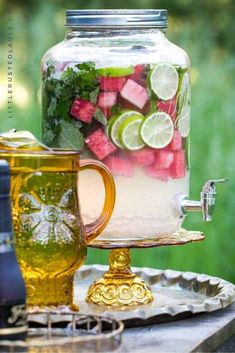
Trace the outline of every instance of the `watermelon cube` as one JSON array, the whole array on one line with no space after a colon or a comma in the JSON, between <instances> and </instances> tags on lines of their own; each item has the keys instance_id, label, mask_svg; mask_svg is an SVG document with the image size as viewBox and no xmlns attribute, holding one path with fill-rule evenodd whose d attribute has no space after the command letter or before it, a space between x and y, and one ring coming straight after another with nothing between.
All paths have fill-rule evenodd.
<instances>
[{"instance_id":1,"label":"watermelon cube","mask_svg":"<svg viewBox=\"0 0 235 353\"><path fill-rule=\"evenodd\" d=\"M103 161L110 170L111 171L113 175L121 176L130 177L132 176L134 171L134 167L132 163L129 159L123 159L119 157L115 156L109 156Z\"/></svg>"},{"instance_id":2,"label":"watermelon cube","mask_svg":"<svg viewBox=\"0 0 235 353\"><path fill-rule=\"evenodd\" d=\"M100 89L104 91L109 91L120 92L123 86L126 81L126 77L105 77L101 76L99 79L100 85Z\"/></svg>"},{"instance_id":3,"label":"watermelon cube","mask_svg":"<svg viewBox=\"0 0 235 353\"><path fill-rule=\"evenodd\" d=\"M123 108L121 109L126 109L133 110L139 112L143 114L146 114L150 112L150 101L148 100L144 107L141 109L136 106L133 104L129 102L120 96L118 98L118 104Z\"/></svg>"},{"instance_id":4,"label":"watermelon cube","mask_svg":"<svg viewBox=\"0 0 235 353\"><path fill-rule=\"evenodd\" d=\"M97 102L98 107L102 110L105 116L108 117L111 115L111 107L117 103L117 92L101 92L98 97L98 104Z\"/></svg>"},{"instance_id":5,"label":"watermelon cube","mask_svg":"<svg viewBox=\"0 0 235 353\"><path fill-rule=\"evenodd\" d=\"M85 142L90 150L95 154L98 159L102 160L106 157L112 153L117 150L117 147L111 142L106 134L101 127L92 133L86 138Z\"/></svg>"},{"instance_id":6,"label":"watermelon cube","mask_svg":"<svg viewBox=\"0 0 235 353\"><path fill-rule=\"evenodd\" d=\"M133 104L139 108L142 109L145 105L148 99L148 97L147 90L142 86L138 84L134 81L130 79L128 79L120 92L121 96L129 102Z\"/></svg>"},{"instance_id":7,"label":"watermelon cube","mask_svg":"<svg viewBox=\"0 0 235 353\"><path fill-rule=\"evenodd\" d=\"M174 157L174 153L170 151L162 150L156 150L155 153L155 160L153 164L152 165L155 170L157 170L168 169L171 165L173 163Z\"/></svg>"},{"instance_id":8,"label":"watermelon cube","mask_svg":"<svg viewBox=\"0 0 235 353\"><path fill-rule=\"evenodd\" d=\"M185 175L186 164L185 163L185 155L183 150L181 148L180 150L174 151L174 160L171 166L170 165L171 176L173 179L178 178L183 178Z\"/></svg>"},{"instance_id":9,"label":"watermelon cube","mask_svg":"<svg viewBox=\"0 0 235 353\"><path fill-rule=\"evenodd\" d=\"M182 148L182 137L179 131L178 130L174 130L173 138L172 139L169 145L167 145L166 149L172 151L178 150Z\"/></svg>"},{"instance_id":10,"label":"watermelon cube","mask_svg":"<svg viewBox=\"0 0 235 353\"><path fill-rule=\"evenodd\" d=\"M130 159L136 164L140 166L145 166L149 165L153 163L155 159L155 152L153 149L149 148L145 148L140 150L134 151L129 153Z\"/></svg>"},{"instance_id":11,"label":"watermelon cube","mask_svg":"<svg viewBox=\"0 0 235 353\"><path fill-rule=\"evenodd\" d=\"M151 165L145 167L145 172L147 176L158 179L164 181L166 181L171 178L170 173L170 169L161 169L157 170Z\"/></svg>"},{"instance_id":12,"label":"watermelon cube","mask_svg":"<svg viewBox=\"0 0 235 353\"><path fill-rule=\"evenodd\" d=\"M95 111L95 107L93 104L86 100L78 98L76 98L73 102L70 111L71 116L72 116L78 120L80 120L87 123L90 123L93 117Z\"/></svg>"},{"instance_id":13,"label":"watermelon cube","mask_svg":"<svg viewBox=\"0 0 235 353\"><path fill-rule=\"evenodd\" d=\"M145 66L144 64L139 64L134 67L134 72L133 74L129 76L129 78L139 83L144 83L146 80L146 78L144 74Z\"/></svg>"},{"instance_id":14,"label":"watermelon cube","mask_svg":"<svg viewBox=\"0 0 235 353\"><path fill-rule=\"evenodd\" d=\"M146 67L146 65L144 64L137 64L136 66L135 64L134 70L134 74L132 75L139 73L141 73L142 74Z\"/></svg>"},{"instance_id":15,"label":"watermelon cube","mask_svg":"<svg viewBox=\"0 0 235 353\"><path fill-rule=\"evenodd\" d=\"M158 101L156 106L157 108L157 110L162 111L168 114L172 117L173 121L175 121L177 113L177 109L176 96L171 99L167 101L160 100Z\"/></svg>"}]
</instances>

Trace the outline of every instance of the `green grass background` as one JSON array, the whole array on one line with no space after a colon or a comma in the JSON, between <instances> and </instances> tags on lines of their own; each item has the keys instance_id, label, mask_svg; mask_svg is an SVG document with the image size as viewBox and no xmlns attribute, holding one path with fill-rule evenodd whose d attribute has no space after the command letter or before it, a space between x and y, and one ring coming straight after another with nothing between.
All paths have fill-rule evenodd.
<instances>
[{"instance_id":1,"label":"green grass background","mask_svg":"<svg viewBox=\"0 0 235 353\"><path fill-rule=\"evenodd\" d=\"M104 1L100 0L72 1L61 0L57 1L9 0L0 0L1 29L0 47L0 130L4 131L10 128L25 129L31 131L40 137L40 122L41 118L39 97L40 85L40 60L45 51L64 37L64 12L66 8L167 8L170 14L169 23L168 38L188 52L192 65L192 102L191 147L191 198L198 199L202 184L206 179L226 177L230 180L227 184L218 186L217 204L212 222L203 224L201 214L189 214L184 225L187 229L200 230L205 233L207 239L203 242L181 246L158 248L132 251L132 265L195 271L219 276L231 281L235 282L235 131L235 44L234 40L235 34L234 20L235 4L234 0L161 0L130 0ZM14 119L8 119L5 99L7 64L7 14L13 17L14 83ZM87 263L107 263L107 251L89 249Z\"/></svg>"}]
</instances>

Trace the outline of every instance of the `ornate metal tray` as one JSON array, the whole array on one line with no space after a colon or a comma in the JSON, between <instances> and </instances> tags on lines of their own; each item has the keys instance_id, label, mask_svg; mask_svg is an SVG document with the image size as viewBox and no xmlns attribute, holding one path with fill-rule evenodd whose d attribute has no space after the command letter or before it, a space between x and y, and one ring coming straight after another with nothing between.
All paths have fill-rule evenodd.
<instances>
[{"instance_id":1,"label":"ornate metal tray","mask_svg":"<svg viewBox=\"0 0 235 353\"><path fill-rule=\"evenodd\" d=\"M27 334L26 340L10 341L0 341L0 352L7 353L19 352L24 353L53 353L58 352L62 353L73 352L77 352L81 353L111 351L116 350L119 346L121 342L121 336L123 329L123 323L119 321L105 317L88 315L83 315L79 313L70 311L65 307L56 310L46 309L39 311L34 310L28 313L28 322L29 326Z\"/></svg>"},{"instance_id":2,"label":"ornate metal tray","mask_svg":"<svg viewBox=\"0 0 235 353\"><path fill-rule=\"evenodd\" d=\"M107 266L96 265L84 266L75 274L74 282L75 286L74 301L79 305L81 314L100 315L124 321L125 327L137 326L172 321L188 317L199 313L215 311L226 307L235 301L235 286L228 282L219 278L209 276L190 272L180 272L172 270L159 270L148 268L133 268L133 272L145 280L151 287L154 298L152 303L135 307L129 307L113 308L87 303L85 299L88 287L95 280L104 275L107 270Z\"/></svg>"}]
</instances>

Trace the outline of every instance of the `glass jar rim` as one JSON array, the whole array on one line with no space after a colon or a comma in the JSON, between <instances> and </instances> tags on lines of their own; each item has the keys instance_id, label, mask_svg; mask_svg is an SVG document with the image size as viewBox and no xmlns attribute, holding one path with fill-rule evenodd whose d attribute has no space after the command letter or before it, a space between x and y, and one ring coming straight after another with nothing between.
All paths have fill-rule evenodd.
<instances>
[{"instance_id":1,"label":"glass jar rim","mask_svg":"<svg viewBox=\"0 0 235 353\"><path fill-rule=\"evenodd\" d=\"M121 9L115 9L109 10L103 9L105 10L66 10L66 22L65 26L71 28L97 28L101 29L112 28L167 28L167 9L148 9L144 10L138 9L133 10Z\"/></svg>"},{"instance_id":2,"label":"glass jar rim","mask_svg":"<svg viewBox=\"0 0 235 353\"><path fill-rule=\"evenodd\" d=\"M20 173L45 172L78 172L80 163L80 158L81 152L74 150L64 150L60 149L54 150L17 150L6 150L0 149L0 159L6 159L10 166L11 173L15 174Z\"/></svg>"},{"instance_id":3,"label":"glass jar rim","mask_svg":"<svg viewBox=\"0 0 235 353\"><path fill-rule=\"evenodd\" d=\"M7 156L14 155L20 157L28 157L39 158L46 157L44 158L57 157L62 157L60 158L66 157L64 158L80 156L81 155L81 151L75 150L68 150L56 148L52 150L36 150L18 149L10 150L0 149L0 159L2 159L1 156Z\"/></svg>"}]
</instances>

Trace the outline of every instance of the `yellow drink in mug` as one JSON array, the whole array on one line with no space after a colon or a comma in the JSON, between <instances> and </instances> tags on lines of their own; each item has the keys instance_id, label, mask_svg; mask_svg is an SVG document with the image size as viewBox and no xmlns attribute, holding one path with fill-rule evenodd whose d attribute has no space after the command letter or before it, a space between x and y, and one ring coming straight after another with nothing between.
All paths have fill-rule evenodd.
<instances>
[{"instance_id":1,"label":"yellow drink in mug","mask_svg":"<svg viewBox=\"0 0 235 353\"><path fill-rule=\"evenodd\" d=\"M15 149L0 149L0 158L8 160L11 170L11 190L16 248L18 260L20 264L26 284L27 290L28 304L41 306L52 305L67 305L73 303L73 273L84 263L86 256L86 244L100 234L107 224L111 216L115 200L115 188L113 179L107 168L100 162L93 160L80 160L79 152L73 151L62 151ZM106 193L103 210L99 218L91 224L83 225L79 206L78 183L78 172L85 169L92 169L99 172L103 179ZM89 199L93 195L87 195Z\"/></svg>"}]
</instances>

